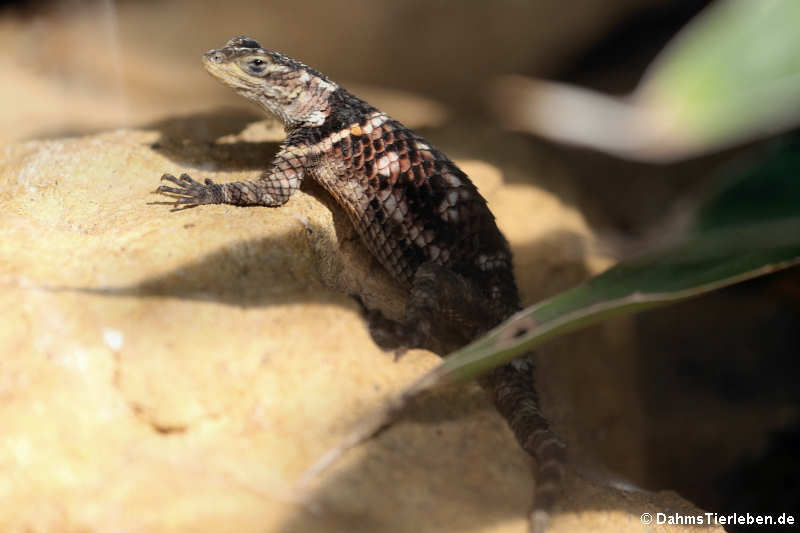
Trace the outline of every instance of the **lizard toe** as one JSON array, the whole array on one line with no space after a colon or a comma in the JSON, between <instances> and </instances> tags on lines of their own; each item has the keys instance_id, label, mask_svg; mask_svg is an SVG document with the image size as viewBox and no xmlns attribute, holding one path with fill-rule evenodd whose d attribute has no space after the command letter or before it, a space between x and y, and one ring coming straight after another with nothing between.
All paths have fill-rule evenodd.
<instances>
[{"instance_id":1,"label":"lizard toe","mask_svg":"<svg viewBox=\"0 0 800 533\"><path fill-rule=\"evenodd\" d=\"M186 189L178 189L173 187L165 186L160 186L156 189L156 193L160 193L162 194L166 193L170 195L182 195L186 194Z\"/></svg>"},{"instance_id":2,"label":"lizard toe","mask_svg":"<svg viewBox=\"0 0 800 533\"><path fill-rule=\"evenodd\" d=\"M168 181L173 183L177 185L182 185L182 184L174 175L167 173L166 173L161 176L161 181Z\"/></svg>"},{"instance_id":3,"label":"lizard toe","mask_svg":"<svg viewBox=\"0 0 800 533\"><path fill-rule=\"evenodd\" d=\"M192 187L203 187L203 184L195 180L189 175L186 173L182 173L179 178L182 183L182 185ZM206 180L207 182L211 180Z\"/></svg>"}]
</instances>

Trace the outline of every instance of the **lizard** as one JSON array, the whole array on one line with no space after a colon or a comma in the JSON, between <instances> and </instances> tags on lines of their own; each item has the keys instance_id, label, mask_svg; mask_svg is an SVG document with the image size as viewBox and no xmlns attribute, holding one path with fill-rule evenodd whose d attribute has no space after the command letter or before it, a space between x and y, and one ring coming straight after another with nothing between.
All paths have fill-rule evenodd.
<instances>
[{"instance_id":1,"label":"lizard","mask_svg":"<svg viewBox=\"0 0 800 533\"><path fill-rule=\"evenodd\" d=\"M453 161L420 136L307 65L278 52L266 49L252 38L237 35L220 48L210 50L203 55L203 65L210 74L282 121L287 135L270 168L253 181L218 183L206 178L202 184L187 175L164 174L156 192L171 198L173 207L180 209L207 204L278 207L286 203L307 177L319 183L344 211L367 249L409 294L403 320L392 321L377 311L367 311L374 337L403 348L438 347L440 355L468 343L521 309L520 297L513 273L511 250L486 202L470 179ZM536 487L530 529L544 531L551 509L559 494L565 459L565 445L551 431L541 411L534 380L534 361L531 353L484 374L480 380L523 449L534 458Z\"/></svg>"}]
</instances>

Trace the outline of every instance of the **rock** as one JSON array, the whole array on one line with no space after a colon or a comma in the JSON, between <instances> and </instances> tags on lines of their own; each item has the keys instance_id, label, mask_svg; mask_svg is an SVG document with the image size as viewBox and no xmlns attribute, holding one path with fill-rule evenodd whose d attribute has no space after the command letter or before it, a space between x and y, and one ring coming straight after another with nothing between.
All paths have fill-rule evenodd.
<instances>
[{"instance_id":1,"label":"rock","mask_svg":"<svg viewBox=\"0 0 800 533\"><path fill-rule=\"evenodd\" d=\"M270 124L246 128L239 138L225 118L208 116L158 124L155 129L113 131L85 137L8 144L0 154L0 347L0 531L65 531L436 531L447 530L524 531L532 490L529 461L477 385L450 387L419 400L396 424L349 453L305 491L296 484L306 469L404 386L439 361L434 354L417 349L396 362L373 343L350 293L399 317L404 297L362 247L343 215L321 189L310 183L281 209L209 206L173 212L152 193L162 171L229 181L256 174L277 148ZM489 200L517 252L521 284L531 294L547 272L553 285L573 284L604 262L587 251L593 237L579 213L552 194L528 185L505 185L502 170L484 161L459 160ZM572 383L560 362L543 357L544 398L564 402L553 411L557 430L575 444L576 464L593 462L605 450L640 459L644 452L635 430L620 429L636 417L633 393L579 394L585 382ZM646 531L638 519L642 512L699 511L673 494L610 489L607 476L593 483L572 475L553 521L553 531ZM596 327L605 336L594 374L583 379L626 381L606 352L625 352L626 336ZM542 354L597 349L595 338L578 335ZM636 460L622 459L623 471L636 473ZM603 443L594 446L600 425L608 432ZM175 130L201 132L195 136L170 136ZM586 368L577 354L565 364ZM589 416L574 411L590 404Z\"/></svg>"}]
</instances>

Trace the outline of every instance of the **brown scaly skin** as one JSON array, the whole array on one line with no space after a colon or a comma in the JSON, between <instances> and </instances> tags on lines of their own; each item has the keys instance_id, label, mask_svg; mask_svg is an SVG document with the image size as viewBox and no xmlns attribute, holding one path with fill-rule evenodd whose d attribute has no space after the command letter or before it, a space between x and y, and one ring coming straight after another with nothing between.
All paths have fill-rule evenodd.
<instances>
[{"instance_id":1,"label":"brown scaly skin","mask_svg":"<svg viewBox=\"0 0 800 533\"><path fill-rule=\"evenodd\" d=\"M222 48L205 53L202 63L213 76L283 120L288 135L271 167L255 181L218 184L206 179L202 185L185 174L179 178L166 174L161 178L176 186L160 186L156 191L174 197L176 207L219 203L276 207L288 201L305 176L319 182L345 211L367 248L410 294L403 323L392 323L377 312L370 312L375 336L406 347L434 347L448 352L481 335L520 309L518 292L513 276L510 249L485 201L467 176L447 157L409 129L343 89L313 69L282 54L262 48L255 40L237 36ZM540 411L534 386L532 358L525 357L495 370L481 380L524 449L538 460L537 484L532 527L541 531L559 490L565 447L550 431Z\"/></svg>"}]
</instances>

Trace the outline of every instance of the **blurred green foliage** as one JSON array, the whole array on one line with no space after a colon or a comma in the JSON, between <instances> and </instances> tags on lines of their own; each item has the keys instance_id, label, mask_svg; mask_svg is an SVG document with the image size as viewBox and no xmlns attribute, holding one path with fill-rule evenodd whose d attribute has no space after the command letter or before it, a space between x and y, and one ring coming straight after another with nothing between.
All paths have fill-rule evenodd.
<instances>
[{"instance_id":1,"label":"blurred green foliage","mask_svg":"<svg viewBox=\"0 0 800 533\"><path fill-rule=\"evenodd\" d=\"M795 0L720 0L694 20L672 41L651 67L634 98L637 103L666 119L672 135L685 137L684 141L701 149L728 144L794 125L800 121L800 3Z\"/></svg>"},{"instance_id":2,"label":"blurred green foliage","mask_svg":"<svg viewBox=\"0 0 800 533\"><path fill-rule=\"evenodd\" d=\"M624 261L581 285L526 309L485 336L449 356L425 383L468 379L517 357L551 338L586 326L612 316L629 313L701 295L715 289L800 264L800 135L779 141L764 155L744 166L737 166L720 175L718 191L696 211L687 229L676 239L656 251Z\"/></svg>"}]
</instances>

